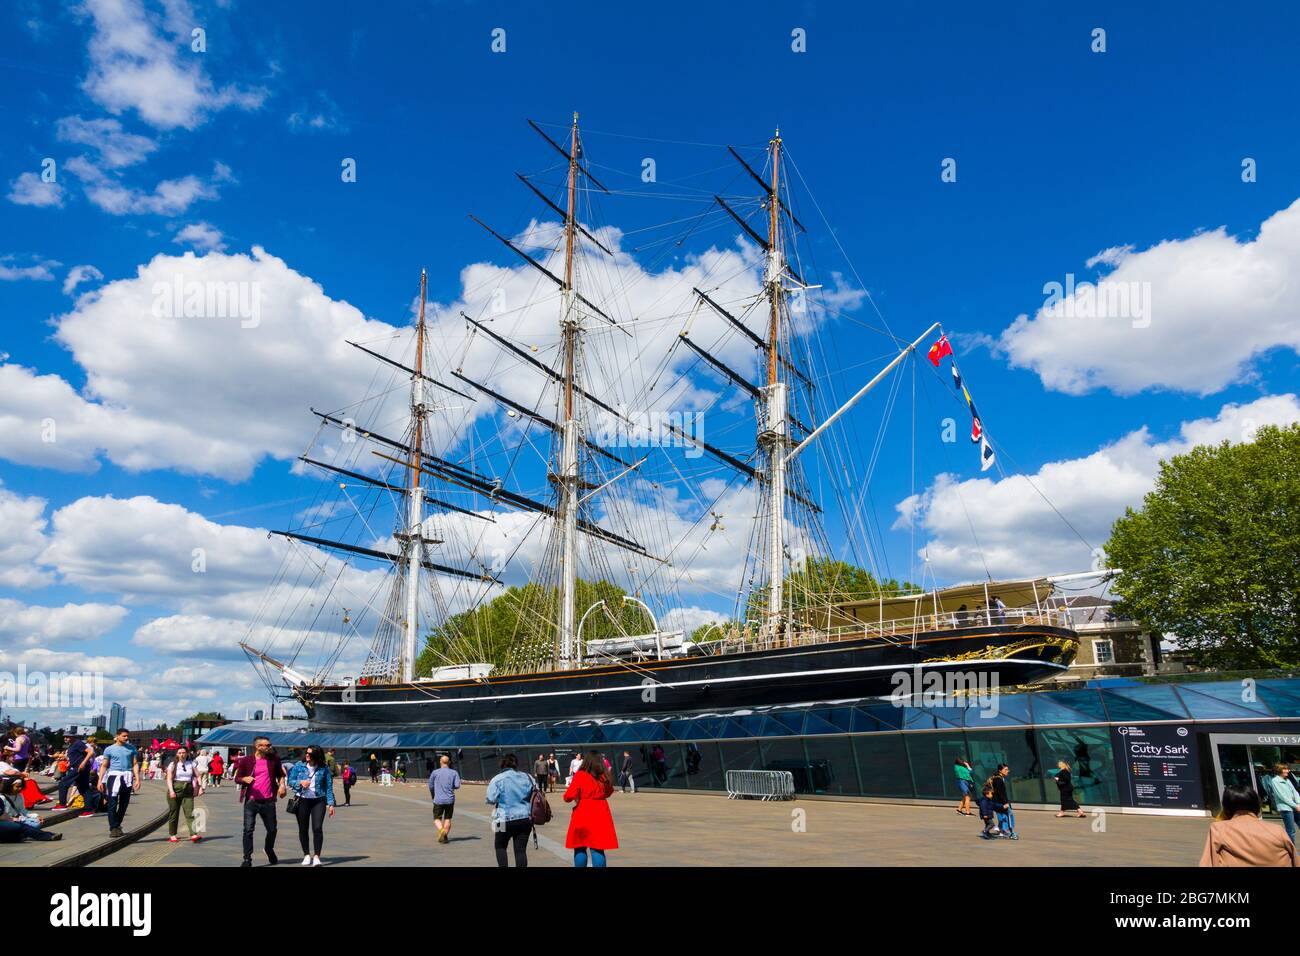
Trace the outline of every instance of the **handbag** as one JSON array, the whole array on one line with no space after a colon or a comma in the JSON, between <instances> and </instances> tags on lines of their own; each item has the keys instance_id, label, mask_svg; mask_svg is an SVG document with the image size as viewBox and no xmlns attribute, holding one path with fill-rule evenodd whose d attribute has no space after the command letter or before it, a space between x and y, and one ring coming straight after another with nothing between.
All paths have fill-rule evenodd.
<instances>
[{"instance_id":1,"label":"handbag","mask_svg":"<svg viewBox=\"0 0 1300 956\"><path fill-rule=\"evenodd\" d=\"M290 794L286 803L286 811L292 814L296 814L300 800L298 794L294 793L295 794Z\"/></svg>"}]
</instances>

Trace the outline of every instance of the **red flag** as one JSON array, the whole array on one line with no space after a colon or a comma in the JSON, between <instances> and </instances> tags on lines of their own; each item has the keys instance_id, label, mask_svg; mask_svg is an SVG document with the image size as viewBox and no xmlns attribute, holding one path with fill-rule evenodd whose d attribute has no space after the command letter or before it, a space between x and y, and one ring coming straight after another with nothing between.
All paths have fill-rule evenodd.
<instances>
[{"instance_id":1,"label":"red flag","mask_svg":"<svg viewBox=\"0 0 1300 956\"><path fill-rule=\"evenodd\" d=\"M979 418L976 417L972 419L972 424L971 439L972 443L978 443L981 439L983 435L983 431L982 424Z\"/></svg>"},{"instance_id":2,"label":"red flag","mask_svg":"<svg viewBox=\"0 0 1300 956\"><path fill-rule=\"evenodd\" d=\"M928 358L935 367L939 367L942 357L953 355L953 351L945 333L930 348L928 352Z\"/></svg>"}]
</instances>

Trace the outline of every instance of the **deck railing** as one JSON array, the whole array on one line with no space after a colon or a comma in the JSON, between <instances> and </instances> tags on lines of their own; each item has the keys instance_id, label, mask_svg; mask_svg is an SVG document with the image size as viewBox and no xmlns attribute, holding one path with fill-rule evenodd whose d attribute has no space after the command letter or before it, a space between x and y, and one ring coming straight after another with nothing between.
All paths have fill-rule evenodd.
<instances>
[{"instance_id":1,"label":"deck railing","mask_svg":"<svg viewBox=\"0 0 1300 956\"><path fill-rule=\"evenodd\" d=\"M741 633L697 644L698 648L712 654L729 654L789 647L798 647L853 640L876 639L883 643L916 646L919 636L925 633L989 627L1034 625L1073 628L1069 615L1058 610L1029 608L1008 609L1002 611L954 612L942 612L884 621L863 621L850 625L818 627L804 623L796 623L784 634Z\"/></svg>"}]
</instances>

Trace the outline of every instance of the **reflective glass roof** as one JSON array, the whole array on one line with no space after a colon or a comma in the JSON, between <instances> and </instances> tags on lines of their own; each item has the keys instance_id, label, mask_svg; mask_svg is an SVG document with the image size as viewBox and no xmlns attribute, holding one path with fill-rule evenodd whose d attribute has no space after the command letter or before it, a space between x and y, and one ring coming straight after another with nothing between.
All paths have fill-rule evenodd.
<instances>
[{"instance_id":1,"label":"reflective glass roof","mask_svg":"<svg viewBox=\"0 0 1300 956\"><path fill-rule=\"evenodd\" d=\"M594 719L546 723L377 728L313 728L305 720L243 721L216 728L200 739L205 745L248 746L255 735L266 734L276 746L300 747L310 743L339 748L408 749L497 746L553 746L573 743L735 739L912 730L986 729L1073 724L1300 719L1300 679L1244 680L1209 682L1149 683L1105 680L1101 686L963 698L912 699L904 703L875 699L760 708L719 713L670 714L629 719Z\"/></svg>"}]
</instances>

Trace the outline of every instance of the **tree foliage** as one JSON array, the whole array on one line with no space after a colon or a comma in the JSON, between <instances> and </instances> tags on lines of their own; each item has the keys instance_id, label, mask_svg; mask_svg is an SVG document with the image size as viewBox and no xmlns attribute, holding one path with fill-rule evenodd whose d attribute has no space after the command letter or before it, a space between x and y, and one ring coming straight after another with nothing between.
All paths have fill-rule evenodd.
<instances>
[{"instance_id":1,"label":"tree foliage","mask_svg":"<svg viewBox=\"0 0 1300 956\"><path fill-rule=\"evenodd\" d=\"M425 646L416 663L416 675L428 676L434 667L458 663L490 663L504 669L553 655L559 608L558 591L535 583L512 587L491 601L451 617L427 637ZM646 634L654 630L650 619L638 604L623 601L625 590L605 580L593 582L580 579L577 583L576 604L579 619L598 601L605 600L605 608L592 611L581 628L584 642L630 634Z\"/></svg>"},{"instance_id":2,"label":"tree foliage","mask_svg":"<svg viewBox=\"0 0 1300 956\"><path fill-rule=\"evenodd\" d=\"M1124 572L1116 581L1117 612L1137 620L1154 633L1171 636L1197 665L1217 669L1300 667L1300 424L1284 428L1262 427L1252 442L1199 447L1162 463L1154 490L1147 495L1140 510L1129 509L1115 522L1106 550L1109 563Z\"/></svg>"},{"instance_id":3,"label":"tree foliage","mask_svg":"<svg viewBox=\"0 0 1300 956\"><path fill-rule=\"evenodd\" d=\"M831 558L811 558L785 578L786 606L796 613L809 608L823 608L853 601L872 600L920 590L919 586L889 578L881 582L868 570L847 562ZM762 620L766 613L768 589L764 586L753 590L748 603L750 621Z\"/></svg>"}]
</instances>

